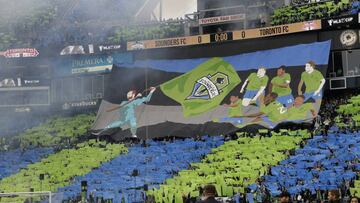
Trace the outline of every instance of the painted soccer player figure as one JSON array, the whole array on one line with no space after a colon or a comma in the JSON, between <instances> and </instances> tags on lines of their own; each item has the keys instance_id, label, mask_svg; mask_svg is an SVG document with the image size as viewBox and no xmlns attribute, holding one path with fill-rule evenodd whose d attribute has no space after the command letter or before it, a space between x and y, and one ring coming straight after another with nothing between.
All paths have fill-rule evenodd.
<instances>
[{"instance_id":1,"label":"painted soccer player figure","mask_svg":"<svg viewBox=\"0 0 360 203\"><path fill-rule=\"evenodd\" d=\"M303 95L302 89L303 83L306 86L304 95L305 99L305 103L308 99L313 98L315 101L317 110L320 108L322 96L322 90L325 83L326 82L321 72L315 69L315 64L313 61L309 61L305 66L305 70L306 71L301 74L301 79L298 86L298 95Z\"/></svg>"},{"instance_id":2,"label":"painted soccer player figure","mask_svg":"<svg viewBox=\"0 0 360 203\"><path fill-rule=\"evenodd\" d=\"M241 89L240 93L243 93L246 86L246 91L242 101L242 105L246 107L250 105L250 103L256 102L259 107L260 103L259 100L262 100L264 96L264 91L267 85L268 81L268 77L266 74L266 68L262 67L258 69L257 73L251 73L245 81Z\"/></svg>"},{"instance_id":3,"label":"painted soccer player figure","mask_svg":"<svg viewBox=\"0 0 360 203\"><path fill-rule=\"evenodd\" d=\"M286 73L285 70L285 66L280 66L277 70L277 76L272 79L269 88L270 88L270 92L273 92L277 94L278 95L277 100L279 102L288 107L294 102L294 98L292 94L292 91L290 87L291 78L290 74Z\"/></svg>"},{"instance_id":4,"label":"painted soccer player figure","mask_svg":"<svg viewBox=\"0 0 360 203\"><path fill-rule=\"evenodd\" d=\"M271 128L275 127L277 123L279 123L287 119L287 108L282 105L284 104L282 104L276 100L277 98L277 94L273 92L269 94L264 98L264 102L260 107L259 112L254 114L246 115L243 117L250 117L256 118L251 122L257 122L262 121L266 122L269 126Z\"/></svg>"},{"instance_id":5,"label":"painted soccer player figure","mask_svg":"<svg viewBox=\"0 0 360 203\"><path fill-rule=\"evenodd\" d=\"M311 118L316 118L317 114L315 109L313 103L304 103L304 101L305 97L302 95L300 95L295 98L295 100L293 106L288 109L288 116L287 120L295 122L300 122L310 117L308 116L311 115Z\"/></svg>"},{"instance_id":6,"label":"painted soccer player figure","mask_svg":"<svg viewBox=\"0 0 360 203\"><path fill-rule=\"evenodd\" d=\"M155 87L150 87L150 92L148 96L144 97L143 98L141 94L136 94L136 90L132 90L127 93L127 97L128 101L124 101L117 107L113 108L107 111L111 111L114 110L118 108L119 110L119 120L112 123L105 127L104 130L111 128L121 127L125 125L129 125L130 126L130 130L132 134L132 137L136 138L137 124L136 118L135 115L135 107L139 106L145 102L149 102L151 98L153 93L156 89Z\"/></svg>"},{"instance_id":7,"label":"painted soccer player figure","mask_svg":"<svg viewBox=\"0 0 360 203\"><path fill-rule=\"evenodd\" d=\"M243 114L242 111L242 104L241 106L242 100L237 96L234 95L230 96L230 104L224 104L225 107L228 107L228 117L223 118L219 121L223 122L227 122L232 123L236 125L242 124L242 118L241 118Z\"/></svg>"}]
</instances>

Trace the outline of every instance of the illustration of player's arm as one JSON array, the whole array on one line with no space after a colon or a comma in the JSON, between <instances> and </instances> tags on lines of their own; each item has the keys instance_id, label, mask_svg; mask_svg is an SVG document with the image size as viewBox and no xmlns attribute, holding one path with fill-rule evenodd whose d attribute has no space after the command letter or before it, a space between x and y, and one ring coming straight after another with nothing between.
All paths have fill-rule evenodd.
<instances>
[{"instance_id":1,"label":"illustration of player's arm","mask_svg":"<svg viewBox=\"0 0 360 203\"><path fill-rule=\"evenodd\" d=\"M150 90L150 92L148 96L138 99L136 99L142 96L142 94L141 93L137 94L134 100L130 101L125 101L123 102L119 105L112 108L106 110L106 112L110 112L121 108L126 105L130 103L133 103L135 105L139 105L145 102L149 102L151 98L153 93L156 89L155 87L151 87Z\"/></svg>"},{"instance_id":2,"label":"illustration of player's arm","mask_svg":"<svg viewBox=\"0 0 360 203\"><path fill-rule=\"evenodd\" d=\"M309 110L311 113L314 119L315 118L317 117L317 112L314 106L315 105L311 105L309 109Z\"/></svg>"},{"instance_id":3,"label":"illustration of player's arm","mask_svg":"<svg viewBox=\"0 0 360 203\"><path fill-rule=\"evenodd\" d=\"M139 93L137 96L139 99L134 100L134 105L139 105L145 102L149 102L150 101L153 94L153 93L156 89L155 87L151 87L150 89L150 93L145 97L139 98L139 97L143 96Z\"/></svg>"},{"instance_id":4,"label":"illustration of player's arm","mask_svg":"<svg viewBox=\"0 0 360 203\"><path fill-rule=\"evenodd\" d=\"M317 113L315 109L310 109L310 110L314 119L315 118L317 117Z\"/></svg>"},{"instance_id":5,"label":"illustration of player's arm","mask_svg":"<svg viewBox=\"0 0 360 203\"><path fill-rule=\"evenodd\" d=\"M272 85L280 87L285 88L289 87L290 81L286 81L286 83L280 84L274 84Z\"/></svg>"},{"instance_id":6,"label":"illustration of player's arm","mask_svg":"<svg viewBox=\"0 0 360 203\"><path fill-rule=\"evenodd\" d=\"M274 92L272 91L273 87L277 87L275 86L283 88L288 88L290 83L290 81L286 81L286 83L281 84L277 84L272 81L269 85L269 92Z\"/></svg>"},{"instance_id":7,"label":"illustration of player's arm","mask_svg":"<svg viewBox=\"0 0 360 203\"><path fill-rule=\"evenodd\" d=\"M237 107L240 105L236 103L231 103L229 104L223 104L223 106L228 107Z\"/></svg>"},{"instance_id":8,"label":"illustration of player's arm","mask_svg":"<svg viewBox=\"0 0 360 203\"><path fill-rule=\"evenodd\" d=\"M267 86L261 86L257 93L253 99L250 101L256 101L261 94L263 93L266 87Z\"/></svg>"},{"instance_id":9,"label":"illustration of player's arm","mask_svg":"<svg viewBox=\"0 0 360 203\"><path fill-rule=\"evenodd\" d=\"M252 114L241 116L238 117L254 118L257 118L253 121L263 118L261 117L266 117L267 115L267 114L263 112L260 112ZM276 123L280 123L286 120L286 118L284 118L277 120Z\"/></svg>"},{"instance_id":10,"label":"illustration of player's arm","mask_svg":"<svg viewBox=\"0 0 360 203\"><path fill-rule=\"evenodd\" d=\"M314 96L319 94L325 84L326 80L324 79L323 78L320 82L320 84L318 88L314 93Z\"/></svg>"},{"instance_id":11,"label":"illustration of player's arm","mask_svg":"<svg viewBox=\"0 0 360 203\"><path fill-rule=\"evenodd\" d=\"M298 95L302 95L302 87L304 83L305 82L301 79L298 85Z\"/></svg>"},{"instance_id":12,"label":"illustration of player's arm","mask_svg":"<svg viewBox=\"0 0 360 203\"><path fill-rule=\"evenodd\" d=\"M248 83L249 79L247 78L243 84L241 89L240 92L240 93L244 93L245 88Z\"/></svg>"},{"instance_id":13,"label":"illustration of player's arm","mask_svg":"<svg viewBox=\"0 0 360 203\"><path fill-rule=\"evenodd\" d=\"M258 112L258 113L251 114L240 116L234 116L236 117L240 117L238 118L243 117L254 118L263 116L264 115L266 114L262 112Z\"/></svg>"}]
</instances>

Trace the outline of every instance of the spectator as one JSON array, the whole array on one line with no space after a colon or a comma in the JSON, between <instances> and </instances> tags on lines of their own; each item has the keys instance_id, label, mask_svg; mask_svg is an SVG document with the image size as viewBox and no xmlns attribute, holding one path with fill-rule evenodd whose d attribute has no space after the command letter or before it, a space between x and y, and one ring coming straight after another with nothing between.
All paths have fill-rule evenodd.
<instances>
[{"instance_id":1,"label":"spectator","mask_svg":"<svg viewBox=\"0 0 360 203\"><path fill-rule=\"evenodd\" d=\"M289 193L285 191L286 192L282 192L279 196L279 202L282 203L290 203L291 202L290 199L290 194Z\"/></svg>"},{"instance_id":2,"label":"spectator","mask_svg":"<svg viewBox=\"0 0 360 203\"><path fill-rule=\"evenodd\" d=\"M203 195L202 193L201 201L198 201L198 203L221 203L215 199L215 197L217 193L216 194L216 189L214 185L206 185L204 188Z\"/></svg>"},{"instance_id":3,"label":"spectator","mask_svg":"<svg viewBox=\"0 0 360 203\"><path fill-rule=\"evenodd\" d=\"M330 190L328 193L328 197L329 203L340 203L340 199L338 198L340 198L340 194L338 190Z\"/></svg>"},{"instance_id":4,"label":"spectator","mask_svg":"<svg viewBox=\"0 0 360 203\"><path fill-rule=\"evenodd\" d=\"M323 123L324 125L325 136L328 136L328 131L330 127L331 120L328 118L327 117Z\"/></svg>"},{"instance_id":5,"label":"spectator","mask_svg":"<svg viewBox=\"0 0 360 203\"><path fill-rule=\"evenodd\" d=\"M352 203L359 203L359 199L356 197L352 197L349 202Z\"/></svg>"},{"instance_id":6,"label":"spectator","mask_svg":"<svg viewBox=\"0 0 360 203\"><path fill-rule=\"evenodd\" d=\"M352 131L355 130L356 126L356 122L355 121L352 117L353 116L349 116L348 119L348 125Z\"/></svg>"}]
</instances>

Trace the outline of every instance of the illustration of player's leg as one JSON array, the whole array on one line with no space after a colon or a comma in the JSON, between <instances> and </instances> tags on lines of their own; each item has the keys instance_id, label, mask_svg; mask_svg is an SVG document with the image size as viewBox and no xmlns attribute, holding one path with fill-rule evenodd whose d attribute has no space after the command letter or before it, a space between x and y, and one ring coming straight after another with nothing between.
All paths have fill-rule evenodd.
<instances>
[{"instance_id":1,"label":"illustration of player's leg","mask_svg":"<svg viewBox=\"0 0 360 203\"><path fill-rule=\"evenodd\" d=\"M281 96L277 98L277 101L282 104L286 107L288 107L293 104L294 100L294 98L292 94L288 94L288 95Z\"/></svg>"},{"instance_id":2,"label":"illustration of player's leg","mask_svg":"<svg viewBox=\"0 0 360 203\"><path fill-rule=\"evenodd\" d=\"M314 93L315 92L311 92L309 93L305 93L302 95L306 98L304 98L304 102L305 102L311 98L312 98L312 97Z\"/></svg>"},{"instance_id":3,"label":"illustration of player's leg","mask_svg":"<svg viewBox=\"0 0 360 203\"><path fill-rule=\"evenodd\" d=\"M130 130L132 134L132 137L137 137L136 133L137 131L137 124L136 119L137 118L133 117L129 119Z\"/></svg>"},{"instance_id":4,"label":"illustration of player's leg","mask_svg":"<svg viewBox=\"0 0 360 203\"><path fill-rule=\"evenodd\" d=\"M231 123L234 125L238 125L243 123L243 119L242 118L232 117L224 117L220 119L220 122Z\"/></svg>"},{"instance_id":5,"label":"illustration of player's leg","mask_svg":"<svg viewBox=\"0 0 360 203\"><path fill-rule=\"evenodd\" d=\"M314 96L313 97L315 101L315 103L314 107L317 112L318 112L321 106L323 94L323 91L320 91L320 93Z\"/></svg>"},{"instance_id":6,"label":"illustration of player's leg","mask_svg":"<svg viewBox=\"0 0 360 203\"><path fill-rule=\"evenodd\" d=\"M258 123L262 122L262 118L260 117L255 117L253 118L247 119L247 121L245 121L246 125L256 124L260 124Z\"/></svg>"},{"instance_id":7,"label":"illustration of player's leg","mask_svg":"<svg viewBox=\"0 0 360 203\"><path fill-rule=\"evenodd\" d=\"M318 111L319 111L321 105L323 92L321 90L321 92L315 95L314 96L315 92L305 93L304 95L305 99L304 102L305 102L310 99L312 98L315 101L314 106L315 110Z\"/></svg>"},{"instance_id":8,"label":"illustration of player's leg","mask_svg":"<svg viewBox=\"0 0 360 203\"><path fill-rule=\"evenodd\" d=\"M318 112L319 112L321 106L322 100L320 97L318 100L317 98L315 104L314 102L314 107L317 113Z\"/></svg>"},{"instance_id":9,"label":"illustration of player's leg","mask_svg":"<svg viewBox=\"0 0 360 203\"><path fill-rule=\"evenodd\" d=\"M252 98L254 98L256 96L257 92L256 90L246 90L246 91L243 97L242 104L242 105L246 107L250 105Z\"/></svg>"},{"instance_id":10,"label":"illustration of player's leg","mask_svg":"<svg viewBox=\"0 0 360 203\"><path fill-rule=\"evenodd\" d=\"M271 128L274 128L277 124L271 121L268 116L264 116L263 118L262 116L262 121L268 125L270 129Z\"/></svg>"},{"instance_id":11,"label":"illustration of player's leg","mask_svg":"<svg viewBox=\"0 0 360 203\"><path fill-rule=\"evenodd\" d=\"M123 126L125 122L123 120L119 120L114 122L113 122L104 128L104 130L112 128L115 128Z\"/></svg>"},{"instance_id":12,"label":"illustration of player's leg","mask_svg":"<svg viewBox=\"0 0 360 203\"><path fill-rule=\"evenodd\" d=\"M292 120L286 120L289 122L295 123L299 123L299 124L305 121L306 119L305 117L304 119Z\"/></svg>"},{"instance_id":13,"label":"illustration of player's leg","mask_svg":"<svg viewBox=\"0 0 360 203\"><path fill-rule=\"evenodd\" d=\"M107 130L111 128L121 127L124 123L124 121L120 120L113 122L106 126L105 128L98 132L92 134L96 135L99 135L106 131Z\"/></svg>"},{"instance_id":14,"label":"illustration of player's leg","mask_svg":"<svg viewBox=\"0 0 360 203\"><path fill-rule=\"evenodd\" d=\"M265 91L263 91L263 92L256 101L257 106L259 106L264 103L265 93Z\"/></svg>"}]
</instances>

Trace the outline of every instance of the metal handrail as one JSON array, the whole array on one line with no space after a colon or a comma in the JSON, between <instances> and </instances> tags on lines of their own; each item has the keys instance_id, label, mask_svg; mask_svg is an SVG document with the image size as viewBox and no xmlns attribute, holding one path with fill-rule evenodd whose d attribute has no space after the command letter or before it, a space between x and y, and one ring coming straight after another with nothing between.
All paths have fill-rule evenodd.
<instances>
[{"instance_id":1,"label":"metal handrail","mask_svg":"<svg viewBox=\"0 0 360 203\"><path fill-rule=\"evenodd\" d=\"M244 11L249 8L258 8L256 7L266 6L265 2L260 5L252 5L246 6L242 5L232 6L217 8L210 9L206 9L200 10L196 12L188 14L185 14L185 18L192 21L195 21L201 18L198 16L205 12L215 11L219 11L224 10L236 8L243 8L244 10Z\"/></svg>"},{"instance_id":2,"label":"metal handrail","mask_svg":"<svg viewBox=\"0 0 360 203\"><path fill-rule=\"evenodd\" d=\"M222 7L218 8L210 9L199 10L198 12L200 13L201 12L206 12L210 11L225 10L235 8L244 8L245 10L246 6L242 5L238 5L236 6Z\"/></svg>"}]
</instances>

